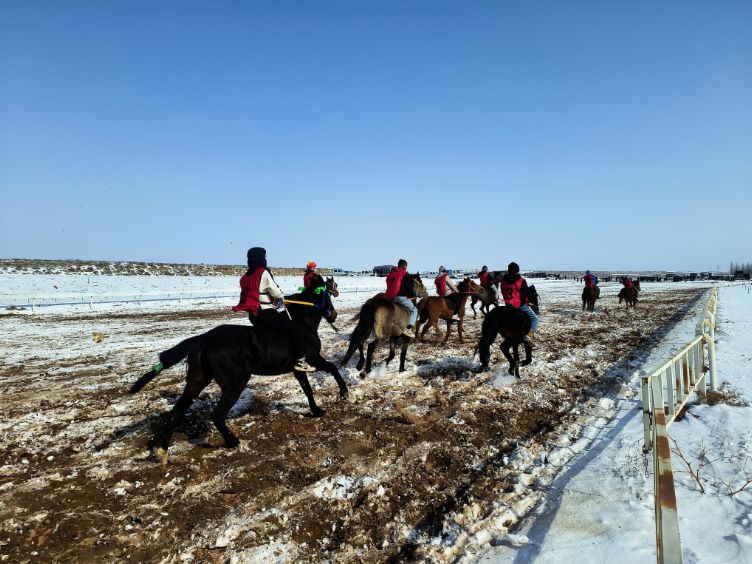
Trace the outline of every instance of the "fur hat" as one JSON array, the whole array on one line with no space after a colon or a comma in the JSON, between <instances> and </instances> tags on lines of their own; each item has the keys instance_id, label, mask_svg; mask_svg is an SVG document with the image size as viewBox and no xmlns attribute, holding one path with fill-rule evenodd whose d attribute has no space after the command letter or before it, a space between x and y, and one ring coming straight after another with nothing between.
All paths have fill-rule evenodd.
<instances>
[{"instance_id":1,"label":"fur hat","mask_svg":"<svg viewBox=\"0 0 752 564\"><path fill-rule=\"evenodd\" d=\"M248 250L247 255L248 266L249 270L252 270L261 267L267 267L266 254L266 250L262 247L253 247Z\"/></svg>"},{"instance_id":2,"label":"fur hat","mask_svg":"<svg viewBox=\"0 0 752 564\"><path fill-rule=\"evenodd\" d=\"M398 263L398 267L407 268L408 264L406 260L404 259L399 259Z\"/></svg>"},{"instance_id":3,"label":"fur hat","mask_svg":"<svg viewBox=\"0 0 752 564\"><path fill-rule=\"evenodd\" d=\"M520 272L520 268L518 264L515 262L510 262L508 266L508 273L511 274L516 274Z\"/></svg>"}]
</instances>

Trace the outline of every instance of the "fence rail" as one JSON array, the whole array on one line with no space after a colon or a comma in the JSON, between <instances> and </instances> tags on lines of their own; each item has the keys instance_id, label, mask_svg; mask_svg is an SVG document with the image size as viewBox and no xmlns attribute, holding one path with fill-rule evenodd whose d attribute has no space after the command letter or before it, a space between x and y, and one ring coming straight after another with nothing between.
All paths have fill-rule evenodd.
<instances>
[{"instance_id":1,"label":"fence rail","mask_svg":"<svg viewBox=\"0 0 752 564\"><path fill-rule=\"evenodd\" d=\"M684 407L692 394L696 392L701 401L706 397L707 386L714 392L717 388L717 381L715 351L715 318L718 295L718 287L713 287L702 318L698 323L695 338L667 361L651 370L642 377L643 420L644 428L644 452L653 451L657 559L657 563L682 563L682 556L678 520L678 513L670 455L668 428Z\"/></svg>"},{"instance_id":2,"label":"fence rail","mask_svg":"<svg viewBox=\"0 0 752 564\"><path fill-rule=\"evenodd\" d=\"M39 307L85 305L92 307L96 304L133 303L164 301L204 300L213 299L237 298L238 290L203 290L135 292L81 293L68 293L52 295L29 294L21 295L0 295L0 308L25 308L30 307L33 313ZM382 285L378 287L360 287L339 289L339 294L345 294L365 292L376 292L384 290ZM296 292L298 288L283 289L288 295Z\"/></svg>"}]
</instances>

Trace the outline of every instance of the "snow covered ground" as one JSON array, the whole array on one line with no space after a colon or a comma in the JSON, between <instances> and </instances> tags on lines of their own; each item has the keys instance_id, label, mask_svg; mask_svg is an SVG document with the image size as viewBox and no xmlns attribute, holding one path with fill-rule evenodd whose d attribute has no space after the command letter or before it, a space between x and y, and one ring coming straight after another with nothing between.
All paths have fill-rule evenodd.
<instances>
[{"instance_id":1,"label":"snow covered ground","mask_svg":"<svg viewBox=\"0 0 752 564\"><path fill-rule=\"evenodd\" d=\"M466 318L467 342L412 344L404 374L378 360L373 374L361 381L352 365L343 371L351 392L350 402L335 402L331 378L315 373L311 384L328 416L310 421L301 392L290 378L254 377L232 414L231 426L239 431L243 447L234 451L215 447L217 436L206 419L216 392L210 389L195 405L171 449L171 463L167 473L144 456L150 426L173 404L181 388L181 370L169 371L136 397L122 393L163 348L220 323L247 321L228 310L236 301L236 279L217 277L117 277L2 275L0 295L85 295L94 287L99 297L156 292L228 292L226 297L146 302L61 305L3 312L0 336L0 410L6 414L0 426L0 523L0 554L16 557L132 559L165 558L179 553L186 560L265 559L361 561L394 558L451 561L647 561L653 561L652 478L645 474L637 381L617 389L691 338L708 283L645 283L637 311L616 307L617 284L604 284L595 313L581 312L580 285L573 281L533 280L542 298L542 320L534 361L519 380L509 378L497 352L492 372L478 373L472 356L482 320ZM704 468L706 494L699 493L673 457L686 561L744 559L750 511L748 493L718 496L739 458ZM750 358L750 298L743 286L723 286L719 299L719 378L744 391L741 371ZM670 428L689 461L712 416L730 433L716 435L730 454L746 451L748 408L692 405L688 416ZM383 289L383 278L339 278L340 334L321 328L326 356L341 360L352 323L348 320L373 289ZM710 557L698 531L722 540ZM283 290L294 292L300 279L279 277ZM703 431L681 438L680 431L693 425ZM694 498L711 509L685 509ZM103 341L92 341L94 331L103 333Z\"/></svg>"},{"instance_id":2,"label":"snow covered ground","mask_svg":"<svg viewBox=\"0 0 752 564\"><path fill-rule=\"evenodd\" d=\"M516 533L482 555L479 562L598 562L606 560L612 563L652 562L655 555L652 468L641 452L643 433L639 376L645 368L663 361L694 336L696 312L680 322L650 354L644 365L615 401L615 412L607 411L582 434L592 440L580 455L563 465L543 502ZM752 562L752 409L747 405L752 391L752 294L748 284L723 287L719 294L717 344L719 382L723 382L721 402L712 405L692 402L685 417L672 424L668 433L676 441L672 453L684 561L690 563ZM689 465L696 474L699 468L698 480L691 477Z\"/></svg>"}]
</instances>

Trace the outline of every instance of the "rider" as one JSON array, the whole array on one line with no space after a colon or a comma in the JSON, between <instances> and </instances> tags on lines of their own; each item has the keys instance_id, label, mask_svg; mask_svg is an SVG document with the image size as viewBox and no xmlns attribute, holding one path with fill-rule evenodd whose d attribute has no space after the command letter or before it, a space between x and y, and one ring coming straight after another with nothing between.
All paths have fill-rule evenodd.
<instances>
[{"instance_id":1,"label":"rider","mask_svg":"<svg viewBox=\"0 0 752 564\"><path fill-rule=\"evenodd\" d=\"M411 299L416 297L412 284L412 279L407 270L408 265L406 260L400 259L397 266L392 268L386 279L387 289L385 293L385 297L403 306L408 309L409 313L408 325L402 334L413 339L415 335L412 329L417 319L418 311Z\"/></svg>"},{"instance_id":2,"label":"rider","mask_svg":"<svg viewBox=\"0 0 752 564\"><path fill-rule=\"evenodd\" d=\"M529 290L526 280L519 274L520 270L519 265L514 262L509 263L507 273L501 278L501 291L506 305L517 308L527 314L531 321L531 328L528 336L533 337L539 323L537 317L528 304L528 298Z\"/></svg>"},{"instance_id":3,"label":"rider","mask_svg":"<svg viewBox=\"0 0 752 564\"><path fill-rule=\"evenodd\" d=\"M595 286L595 278L592 274L590 270L586 270L586 273L583 279L586 288L590 288Z\"/></svg>"},{"instance_id":4,"label":"rider","mask_svg":"<svg viewBox=\"0 0 752 564\"><path fill-rule=\"evenodd\" d=\"M315 271L317 265L315 261L309 261L306 266L306 268L303 279L305 289L308 288L312 281L316 277L317 273Z\"/></svg>"},{"instance_id":5,"label":"rider","mask_svg":"<svg viewBox=\"0 0 752 564\"><path fill-rule=\"evenodd\" d=\"M448 278L446 270L444 266L440 266L438 275L434 281L436 288L437 294L442 297L445 297L453 293L457 293L458 291L452 281Z\"/></svg>"},{"instance_id":6,"label":"rider","mask_svg":"<svg viewBox=\"0 0 752 564\"><path fill-rule=\"evenodd\" d=\"M477 275L480 281L480 285L485 288L492 292L493 296L493 301L497 303L498 299L493 273L489 272L488 268L485 264Z\"/></svg>"},{"instance_id":7,"label":"rider","mask_svg":"<svg viewBox=\"0 0 752 564\"><path fill-rule=\"evenodd\" d=\"M621 281L625 288L632 288L633 284L631 278L628 276L621 276Z\"/></svg>"},{"instance_id":8,"label":"rider","mask_svg":"<svg viewBox=\"0 0 752 564\"><path fill-rule=\"evenodd\" d=\"M247 311L251 322L255 326L279 330L290 339L296 360L293 371L314 372L315 368L306 362L306 356L311 357L319 352L310 348L301 327L296 323L292 321L288 313L275 310L275 299L280 306L283 302L284 294L275 281L271 272L267 267L266 250L261 247L253 247L247 251L248 271L240 279L241 290L239 303L233 307L233 311Z\"/></svg>"}]
</instances>

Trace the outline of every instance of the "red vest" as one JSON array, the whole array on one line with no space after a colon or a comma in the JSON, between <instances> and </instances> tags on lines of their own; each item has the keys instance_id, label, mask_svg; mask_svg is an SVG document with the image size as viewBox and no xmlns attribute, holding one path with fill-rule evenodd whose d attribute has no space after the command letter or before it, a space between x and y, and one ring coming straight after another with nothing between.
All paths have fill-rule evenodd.
<instances>
[{"instance_id":1,"label":"red vest","mask_svg":"<svg viewBox=\"0 0 752 564\"><path fill-rule=\"evenodd\" d=\"M505 303L506 303L513 307L518 308L522 305L520 294L520 289L524 279L521 277L513 284L506 282L503 276L500 283L500 287Z\"/></svg>"},{"instance_id":2,"label":"red vest","mask_svg":"<svg viewBox=\"0 0 752 564\"><path fill-rule=\"evenodd\" d=\"M485 272L481 272L478 274L480 281L480 285L486 287L484 286L489 286L491 283L490 279L491 275L491 272L487 271Z\"/></svg>"},{"instance_id":3,"label":"red vest","mask_svg":"<svg viewBox=\"0 0 752 564\"><path fill-rule=\"evenodd\" d=\"M590 288L588 287L593 287L593 282L594 280L592 275L585 275L583 279L585 284L585 287Z\"/></svg>"},{"instance_id":4,"label":"red vest","mask_svg":"<svg viewBox=\"0 0 752 564\"><path fill-rule=\"evenodd\" d=\"M632 288L633 286L633 282L632 284L631 278L626 278L623 283L626 288Z\"/></svg>"},{"instance_id":5,"label":"red vest","mask_svg":"<svg viewBox=\"0 0 752 564\"><path fill-rule=\"evenodd\" d=\"M444 273L437 276L434 281L438 295L441 296L445 296L447 287L446 282L446 278L447 274Z\"/></svg>"},{"instance_id":6,"label":"red vest","mask_svg":"<svg viewBox=\"0 0 752 564\"><path fill-rule=\"evenodd\" d=\"M256 268L253 273L242 276L240 280L240 284L241 290L239 303L231 309L234 311L248 311L252 313L256 316L259 312L260 302L260 294L259 289L261 277L266 270L263 268Z\"/></svg>"},{"instance_id":7,"label":"red vest","mask_svg":"<svg viewBox=\"0 0 752 564\"><path fill-rule=\"evenodd\" d=\"M315 271L311 270L307 270L304 275L303 282L304 280L304 288L308 288L312 280L316 275Z\"/></svg>"},{"instance_id":8,"label":"red vest","mask_svg":"<svg viewBox=\"0 0 752 564\"><path fill-rule=\"evenodd\" d=\"M387 287L385 294L386 299L393 300L396 298L399 292L403 277L407 274L406 268L397 267L393 267L386 279Z\"/></svg>"}]
</instances>

